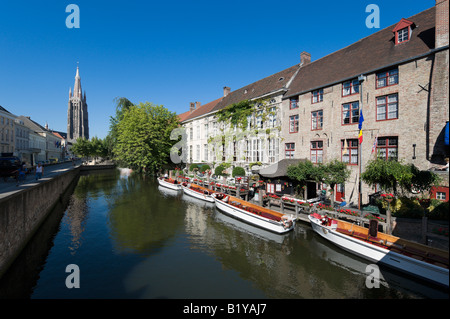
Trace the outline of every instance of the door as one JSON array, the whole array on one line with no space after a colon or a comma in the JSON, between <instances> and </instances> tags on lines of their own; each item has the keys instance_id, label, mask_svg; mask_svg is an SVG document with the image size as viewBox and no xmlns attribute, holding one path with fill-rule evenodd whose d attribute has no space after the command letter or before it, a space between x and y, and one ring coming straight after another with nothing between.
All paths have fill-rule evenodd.
<instances>
[{"instance_id":1,"label":"door","mask_svg":"<svg viewBox=\"0 0 450 319\"><path fill-rule=\"evenodd\" d=\"M335 200L341 202L345 201L345 184L338 184L336 185Z\"/></svg>"}]
</instances>

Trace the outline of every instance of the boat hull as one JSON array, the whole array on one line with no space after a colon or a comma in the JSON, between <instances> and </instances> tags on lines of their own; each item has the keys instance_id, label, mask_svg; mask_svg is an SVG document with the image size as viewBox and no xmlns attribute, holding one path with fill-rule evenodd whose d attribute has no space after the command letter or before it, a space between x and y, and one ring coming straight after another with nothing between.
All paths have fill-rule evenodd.
<instances>
[{"instance_id":1,"label":"boat hull","mask_svg":"<svg viewBox=\"0 0 450 319\"><path fill-rule=\"evenodd\" d=\"M191 189L188 187L182 185L181 188L182 186L183 191L185 194L190 196L207 202L214 203L214 199L211 195L203 194Z\"/></svg>"},{"instance_id":2,"label":"boat hull","mask_svg":"<svg viewBox=\"0 0 450 319\"><path fill-rule=\"evenodd\" d=\"M279 234L283 234L293 230L295 225L295 221L293 221L291 227L285 228L281 222L271 220L254 214L238 208L222 201L216 198L214 198L216 206L218 209L226 214L250 224Z\"/></svg>"},{"instance_id":3,"label":"boat hull","mask_svg":"<svg viewBox=\"0 0 450 319\"><path fill-rule=\"evenodd\" d=\"M406 273L444 286L449 286L449 270L414 258L403 255L382 247L374 245L350 236L339 232L328 226L322 225L319 219L309 215L309 220L314 231L322 237L343 249L375 263L379 263Z\"/></svg>"},{"instance_id":4,"label":"boat hull","mask_svg":"<svg viewBox=\"0 0 450 319\"><path fill-rule=\"evenodd\" d=\"M181 184L175 184L168 182L161 178L158 178L158 181L159 185L173 190L181 190Z\"/></svg>"}]
</instances>

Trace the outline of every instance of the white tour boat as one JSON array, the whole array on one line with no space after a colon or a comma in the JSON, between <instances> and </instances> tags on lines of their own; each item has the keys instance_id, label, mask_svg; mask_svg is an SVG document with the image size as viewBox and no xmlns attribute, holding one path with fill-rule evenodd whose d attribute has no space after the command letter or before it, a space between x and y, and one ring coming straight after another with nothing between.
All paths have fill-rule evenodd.
<instances>
[{"instance_id":1,"label":"white tour boat","mask_svg":"<svg viewBox=\"0 0 450 319\"><path fill-rule=\"evenodd\" d=\"M212 197L213 191L198 185L187 183L185 182L181 184L182 189L185 194L195 198L209 202L214 203L214 198Z\"/></svg>"},{"instance_id":2,"label":"white tour boat","mask_svg":"<svg viewBox=\"0 0 450 319\"><path fill-rule=\"evenodd\" d=\"M168 178L159 177L158 180L159 185L170 189L177 190L181 190L181 184L175 180Z\"/></svg>"},{"instance_id":3,"label":"white tour boat","mask_svg":"<svg viewBox=\"0 0 450 319\"><path fill-rule=\"evenodd\" d=\"M250 203L232 196L219 193L215 193L213 196L215 201L216 207L223 212L233 217L248 223L276 233L281 234L291 231L295 225L295 220L292 214L284 214L256 205Z\"/></svg>"},{"instance_id":4,"label":"white tour boat","mask_svg":"<svg viewBox=\"0 0 450 319\"><path fill-rule=\"evenodd\" d=\"M402 239L398 237L379 232L377 231L378 222L374 220L368 228L360 226L347 222L330 218L314 213L308 216L312 227L315 232L332 243L348 251L373 262L383 264L401 271L447 287L449 286L449 256L448 252L438 249Z\"/></svg>"}]
</instances>

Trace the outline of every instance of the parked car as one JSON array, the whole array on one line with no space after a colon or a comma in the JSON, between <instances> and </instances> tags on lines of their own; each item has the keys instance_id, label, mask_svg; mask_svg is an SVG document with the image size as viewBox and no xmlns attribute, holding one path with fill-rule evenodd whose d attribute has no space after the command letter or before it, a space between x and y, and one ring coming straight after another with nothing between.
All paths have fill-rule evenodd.
<instances>
[{"instance_id":1,"label":"parked car","mask_svg":"<svg viewBox=\"0 0 450 319\"><path fill-rule=\"evenodd\" d=\"M5 180L5 182L8 177L13 176L15 177L19 168L21 164L21 163L19 158L14 156L7 156L5 157L0 157L0 177L4 179Z\"/></svg>"}]
</instances>

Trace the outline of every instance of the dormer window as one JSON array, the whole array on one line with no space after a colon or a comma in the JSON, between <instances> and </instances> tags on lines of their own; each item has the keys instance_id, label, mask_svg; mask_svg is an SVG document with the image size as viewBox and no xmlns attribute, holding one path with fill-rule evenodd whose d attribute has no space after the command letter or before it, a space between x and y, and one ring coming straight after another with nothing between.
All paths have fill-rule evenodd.
<instances>
[{"instance_id":1,"label":"dormer window","mask_svg":"<svg viewBox=\"0 0 450 319\"><path fill-rule=\"evenodd\" d=\"M395 45L403 43L409 41L411 37L412 31L415 26L413 22L405 19L401 19L401 20L392 31L394 33L395 39Z\"/></svg>"},{"instance_id":2,"label":"dormer window","mask_svg":"<svg viewBox=\"0 0 450 319\"><path fill-rule=\"evenodd\" d=\"M397 43L401 43L409 40L409 28L407 27L402 29L397 32Z\"/></svg>"}]
</instances>

